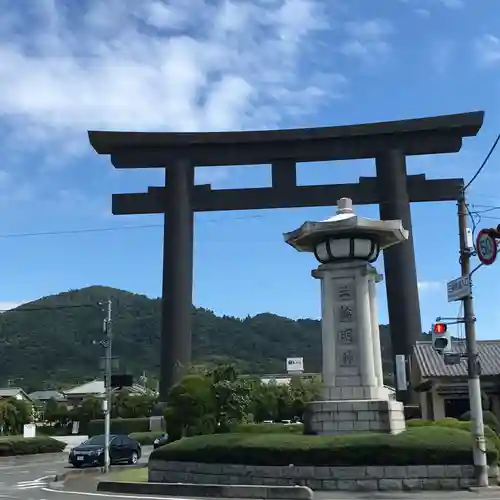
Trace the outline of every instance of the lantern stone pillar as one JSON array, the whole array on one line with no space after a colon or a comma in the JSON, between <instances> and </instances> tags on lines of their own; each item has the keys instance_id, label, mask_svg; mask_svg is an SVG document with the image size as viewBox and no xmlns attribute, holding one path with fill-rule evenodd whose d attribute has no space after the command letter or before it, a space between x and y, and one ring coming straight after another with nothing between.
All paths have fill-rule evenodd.
<instances>
[{"instance_id":1,"label":"lantern stone pillar","mask_svg":"<svg viewBox=\"0 0 500 500\"><path fill-rule=\"evenodd\" d=\"M313 252L320 264L318 268L312 271L312 276L321 281L323 362L322 367L322 399L308 404L305 414L306 432L329 435L371 431L398 433L405 429L403 404L395 399L395 391L384 386L376 298L376 285L382 278L371 263L378 258L380 251L407 239L408 233L402 226L401 221L378 221L355 216L350 199L344 198L339 201L337 214L328 220L320 222L307 222L295 231L285 234L285 241L298 250Z\"/></svg>"}]
</instances>

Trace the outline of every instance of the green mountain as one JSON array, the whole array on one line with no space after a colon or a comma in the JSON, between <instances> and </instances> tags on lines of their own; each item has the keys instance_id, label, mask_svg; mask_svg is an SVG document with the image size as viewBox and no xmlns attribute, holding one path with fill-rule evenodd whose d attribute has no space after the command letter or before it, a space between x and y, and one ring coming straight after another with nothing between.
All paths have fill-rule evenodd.
<instances>
[{"instance_id":1,"label":"green mountain","mask_svg":"<svg viewBox=\"0 0 500 500\"><path fill-rule=\"evenodd\" d=\"M0 385L19 385L28 390L75 384L100 376L100 359L103 355L103 348L99 345L105 314L98 302L113 299L113 354L119 359L120 371L140 375L144 372L150 377L156 377L159 371L160 300L108 287L93 286L42 298L0 315L0 351L2 355L0 366ZM284 373L285 357L304 356L305 372L319 372L321 368L321 334L319 321L310 319L293 320L268 313L242 319L229 316L218 316L205 308L193 308L193 358L195 363L211 363L223 360L230 360L238 365L241 373ZM388 326L380 326L384 365L389 373L391 354Z\"/></svg>"}]
</instances>

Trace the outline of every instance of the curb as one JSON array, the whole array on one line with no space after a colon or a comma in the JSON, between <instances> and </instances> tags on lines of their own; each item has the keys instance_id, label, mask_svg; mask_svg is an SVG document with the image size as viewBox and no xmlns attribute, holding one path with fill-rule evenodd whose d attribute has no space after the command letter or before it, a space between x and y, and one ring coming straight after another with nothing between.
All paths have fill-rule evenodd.
<instances>
[{"instance_id":1,"label":"curb","mask_svg":"<svg viewBox=\"0 0 500 500\"><path fill-rule=\"evenodd\" d=\"M56 475L53 481L54 483L63 482L71 478L78 477L84 475L99 475L103 474L103 467L87 467L89 468L77 469L70 469L62 473ZM147 462L142 464L132 465L118 465L110 466L110 472L113 472L115 470L129 469L140 468L147 468Z\"/></svg>"},{"instance_id":2,"label":"curb","mask_svg":"<svg viewBox=\"0 0 500 500\"><path fill-rule=\"evenodd\" d=\"M493 493L498 494L500 491L500 486L496 485L491 485L487 487L479 487L475 486L467 488L467 490L474 493L483 494Z\"/></svg>"},{"instance_id":3,"label":"curb","mask_svg":"<svg viewBox=\"0 0 500 500\"><path fill-rule=\"evenodd\" d=\"M197 497L224 498L266 499L293 500L297 499L304 500L312 500L314 495L313 491L309 488L304 486L268 486L246 485L224 485L202 484L178 483L143 483L100 481L97 486L97 491L103 492L169 496L177 496L185 498Z\"/></svg>"}]
</instances>

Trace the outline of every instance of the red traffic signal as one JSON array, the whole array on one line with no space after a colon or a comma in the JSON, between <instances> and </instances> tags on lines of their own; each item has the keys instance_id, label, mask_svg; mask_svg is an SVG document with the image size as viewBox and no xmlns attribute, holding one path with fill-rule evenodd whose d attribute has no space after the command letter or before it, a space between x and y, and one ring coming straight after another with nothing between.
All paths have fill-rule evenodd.
<instances>
[{"instance_id":1,"label":"red traffic signal","mask_svg":"<svg viewBox=\"0 0 500 500\"><path fill-rule=\"evenodd\" d=\"M447 325L444 323L437 323L433 325L433 330L434 334L445 334L447 331Z\"/></svg>"}]
</instances>

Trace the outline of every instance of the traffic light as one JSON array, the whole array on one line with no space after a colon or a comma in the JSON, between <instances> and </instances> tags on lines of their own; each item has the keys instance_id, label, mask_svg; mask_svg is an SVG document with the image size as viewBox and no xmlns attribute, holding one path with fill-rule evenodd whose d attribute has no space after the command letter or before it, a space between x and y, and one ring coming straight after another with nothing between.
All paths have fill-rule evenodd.
<instances>
[{"instance_id":1,"label":"traffic light","mask_svg":"<svg viewBox=\"0 0 500 500\"><path fill-rule=\"evenodd\" d=\"M447 329L447 325L444 323L434 323L432 330L432 346L439 354L443 354L451 351L451 336Z\"/></svg>"},{"instance_id":2,"label":"traffic light","mask_svg":"<svg viewBox=\"0 0 500 500\"><path fill-rule=\"evenodd\" d=\"M132 387L133 383L133 377L132 375L124 374L114 374L116 375L111 375L111 387L114 388Z\"/></svg>"}]
</instances>

